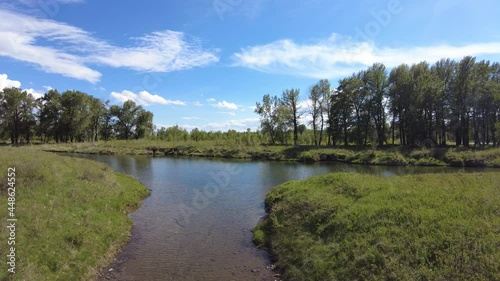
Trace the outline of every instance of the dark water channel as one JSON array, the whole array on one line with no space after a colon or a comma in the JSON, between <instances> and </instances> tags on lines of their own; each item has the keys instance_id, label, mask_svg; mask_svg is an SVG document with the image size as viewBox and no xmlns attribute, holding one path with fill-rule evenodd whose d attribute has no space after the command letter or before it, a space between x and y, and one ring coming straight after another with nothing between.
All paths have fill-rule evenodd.
<instances>
[{"instance_id":1,"label":"dark water channel","mask_svg":"<svg viewBox=\"0 0 500 281\"><path fill-rule=\"evenodd\" d=\"M189 158L154 158L146 156L119 156L77 155L106 163L116 170L130 175L138 179L152 191L151 196L145 199L141 207L131 215L135 225L130 243L125 246L106 277L117 280L275 280L274 273L265 268L270 262L266 252L256 249L252 242L251 230L265 213L264 208L264 199L267 192L274 186L289 180L303 179L311 176L337 171L377 174L386 176L430 172L459 172L459 169L439 167L395 167L352 165L337 163L305 164L297 163L224 160Z\"/></svg>"}]
</instances>

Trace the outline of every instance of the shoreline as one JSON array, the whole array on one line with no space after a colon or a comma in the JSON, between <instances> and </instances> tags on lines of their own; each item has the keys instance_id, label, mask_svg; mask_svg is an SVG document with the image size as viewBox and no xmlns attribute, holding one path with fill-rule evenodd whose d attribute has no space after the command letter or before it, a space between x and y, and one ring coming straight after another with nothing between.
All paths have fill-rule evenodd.
<instances>
[{"instance_id":1,"label":"shoreline","mask_svg":"<svg viewBox=\"0 0 500 281\"><path fill-rule=\"evenodd\" d=\"M277 186L267 193L265 201L266 215L258 222L253 231L253 242L259 248L268 251L281 274L286 278L301 280L310 279L318 280L325 279L351 280L361 276L366 279L392 279L395 275L407 279L496 279L500 273L494 262L498 253L494 251L498 239L488 234L493 232L500 221L493 214L498 205L498 173L439 175L430 174L398 176L387 178L371 175L355 175L348 173L331 173L298 181L290 181ZM463 267L460 259L464 254L469 258L468 265Z\"/></svg>"},{"instance_id":2,"label":"shoreline","mask_svg":"<svg viewBox=\"0 0 500 281\"><path fill-rule=\"evenodd\" d=\"M5 148L1 149L1 169L7 171L7 167L15 167L19 175L15 182L21 191L15 205L21 224L16 238L20 241L31 241L33 242L19 247L19 271L12 276L7 276L4 271L0 273L0 279L9 278L13 280L52 280L56 278L71 280L94 280L103 269L111 263L130 240L134 223L129 215L139 209L150 193L145 185L129 175L115 171L109 165L86 159L63 156L30 148ZM0 195L2 210L2 216L6 217L5 178L0 178ZM3 228L0 232L3 236L7 230ZM4 250L5 245L0 245L0 250ZM48 248L52 249L50 253L46 252Z\"/></svg>"},{"instance_id":3,"label":"shoreline","mask_svg":"<svg viewBox=\"0 0 500 281\"><path fill-rule=\"evenodd\" d=\"M415 166L431 167L435 166L450 167L500 168L500 148L476 149L478 150L449 147L437 147L428 149L397 147L387 147L374 149L365 147L312 147L302 146L298 147L288 146L275 146L225 145L183 144L176 144L163 146L131 145L127 143L111 144L90 144L48 144L36 145L40 150L57 153L70 153L100 155L149 155L155 157L165 157L178 156L200 158L242 159L249 160L315 163L324 162L340 162L350 164L394 166L410 167Z\"/></svg>"}]
</instances>

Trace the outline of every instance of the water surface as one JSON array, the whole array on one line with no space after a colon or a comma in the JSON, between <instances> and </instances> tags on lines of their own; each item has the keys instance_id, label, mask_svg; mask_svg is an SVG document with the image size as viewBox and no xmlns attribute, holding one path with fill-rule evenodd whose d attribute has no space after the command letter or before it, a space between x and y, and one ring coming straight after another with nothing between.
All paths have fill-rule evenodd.
<instances>
[{"instance_id":1,"label":"water surface","mask_svg":"<svg viewBox=\"0 0 500 281\"><path fill-rule=\"evenodd\" d=\"M289 180L295 180L335 171L340 171L377 174L387 176L429 172L457 172L461 169L441 167L394 167L353 165L338 163L304 164L299 163L225 160L193 158L154 158L147 156L122 156L80 155L78 156L106 163L116 170L135 177L152 190L151 196L145 199L141 207L130 215L135 224L130 242L123 248L107 277L118 280L275 280L274 273L265 268L271 262L266 252L256 249L251 240L252 236L251 230L265 213L264 208L264 199L267 192L274 186ZM478 169L468 169L465 171L478 171Z\"/></svg>"}]
</instances>

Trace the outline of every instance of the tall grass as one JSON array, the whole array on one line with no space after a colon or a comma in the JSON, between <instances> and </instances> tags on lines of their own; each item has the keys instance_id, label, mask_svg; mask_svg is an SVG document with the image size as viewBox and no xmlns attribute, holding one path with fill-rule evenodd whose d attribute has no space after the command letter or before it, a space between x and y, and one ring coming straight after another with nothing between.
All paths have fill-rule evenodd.
<instances>
[{"instance_id":1,"label":"tall grass","mask_svg":"<svg viewBox=\"0 0 500 281\"><path fill-rule=\"evenodd\" d=\"M474 174L427 174L385 178L370 175L338 173L315 177L302 181L292 181L276 187L267 195L266 206L269 216L254 229L254 241L258 244L267 247L275 256L278 265L289 280L500 280L500 173Z\"/></svg>"},{"instance_id":2,"label":"tall grass","mask_svg":"<svg viewBox=\"0 0 500 281\"><path fill-rule=\"evenodd\" d=\"M16 240L17 273L10 276L11 280L93 280L99 269L111 261L113 256L128 239L133 222L125 215L140 204L142 198L148 194L147 189L136 180L128 176L114 172L109 166L88 160L60 156L28 148L0 148L0 218L7 218L6 178L8 167L16 167L16 197L17 235ZM7 228L1 227L0 232L1 241L0 250L3 256L7 249ZM0 272L0 279L4 280L9 276L3 268ZM2 262L2 267L6 268L6 264Z\"/></svg>"}]
</instances>

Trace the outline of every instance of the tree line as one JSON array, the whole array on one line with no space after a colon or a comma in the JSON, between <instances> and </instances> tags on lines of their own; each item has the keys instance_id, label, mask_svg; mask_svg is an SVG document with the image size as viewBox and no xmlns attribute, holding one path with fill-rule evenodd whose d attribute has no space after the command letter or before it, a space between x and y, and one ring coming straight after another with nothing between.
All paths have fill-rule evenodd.
<instances>
[{"instance_id":1,"label":"tree line","mask_svg":"<svg viewBox=\"0 0 500 281\"><path fill-rule=\"evenodd\" d=\"M130 100L125 102L122 106L116 105L109 105L109 101L103 101L83 92L70 90L60 93L56 90L49 90L43 97L36 99L30 94L18 88L5 88L0 93L0 139L10 139L12 144L25 143L31 143L33 136L37 137L44 143L51 141L60 142L79 142L88 141L93 142L99 139L107 140L112 139L136 139L150 136L153 132L153 114Z\"/></svg>"},{"instance_id":2,"label":"tree line","mask_svg":"<svg viewBox=\"0 0 500 281\"><path fill-rule=\"evenodd\" d=\"M396 144L411 146L424 144L437 145L446 145L452 142L456 145L489 145L498 146L500 141L500 64L468 56L459 61L442 59L432 65L426 62L410 65L402 64L389 71L382 63L376 63L367 69L360 71L338 81L338 85L335 89L326 78L309 87L307 98L301 101L300 89L286 89L280 96L264 95L261 102L257 102L255 111L260 117L260 130L240 132L234 130L211 132L195 128L189 132L178 126L156 129L153 124L153 114L129 100L121 105L113 105L82 92L70 90L60 93L56 90L51 90L38 99L18 88L7 88L0 91L0 139L9 139L14 144L31 142L35 136L42 142L76 142L118 139L135 139L146 138L170 141L215 141L246 144L268 143L272 144L353 145L373 145Z\"/></svg>"},{"instance_id":3,"label":"tree line","mask_svg":"<svg viewBox=\"0 0 500 281\"><path fill-rule=\"evenodd\" d=\"M285 144L292 138L297 145L298 119L307 119L306 124L312 127L312 144L317 145L324 143L331 145L382 145L391 143L411 146L424 144L433 145L447 145L450 140L456 145L469 146L472 141L474 145L499 145L500 135L500 64L484 60L478 61L474 57L468 56L460 60L442 59L432 65L426 62L410 65L402 64L394 68L389 72L383 64L377 63L366 69L339 80L337 88L332 88L330 82L324 78L309 88L307 108L296 108L299 103L299 89L285 90L281 96L264 95L262 102L257 102L255 112L260 115L262 133L268 135L270 142Z\"/></svg>"}]
</instances>

